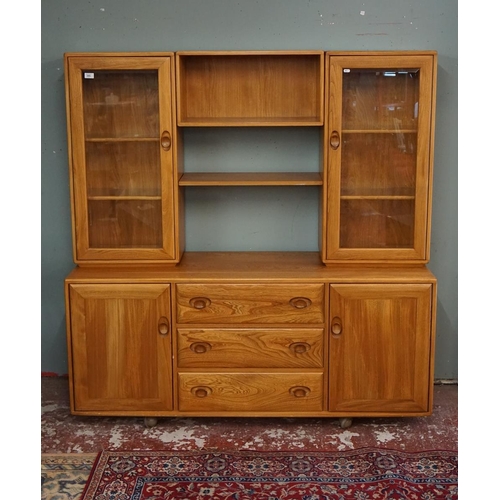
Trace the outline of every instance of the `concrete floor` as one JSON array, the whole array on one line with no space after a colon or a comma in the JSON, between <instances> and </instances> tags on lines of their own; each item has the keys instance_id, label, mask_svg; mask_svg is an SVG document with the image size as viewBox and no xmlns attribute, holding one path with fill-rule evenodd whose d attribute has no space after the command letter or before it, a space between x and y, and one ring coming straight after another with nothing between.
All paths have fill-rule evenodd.
<instances>
[{"instance_id":1,"label":"concrete floor","mask_svg":"<svg viewBox=\"0 0 500 500\"><path fill-rule=\"evenodd\" d=\"M408 451L435 450L458 450L458 385L435 385L434 414L428 417L386 418L356 418L349 429L341 429L338 419L297 418L161 418L153 429L145 427L143 418L71 416L69 409L68 378L42 377L41 387L42 405L41 441L42 453L91 453L106 449L113 450L245 450L277 451L281 450L328 451L378 447Z\"/></svg>"}]
</instances>

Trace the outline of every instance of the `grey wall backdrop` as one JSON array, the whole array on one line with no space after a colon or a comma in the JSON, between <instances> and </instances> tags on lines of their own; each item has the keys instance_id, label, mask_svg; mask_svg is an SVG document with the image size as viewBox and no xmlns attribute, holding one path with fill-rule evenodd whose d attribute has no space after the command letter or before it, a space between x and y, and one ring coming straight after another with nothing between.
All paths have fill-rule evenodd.
<instances>
[{"instance_id":1,"label":"grey wall backdrop","mask_svg":"<svg viewBox=\"0 0 500 500\"><path fill-rule=\"evenodd\" d=\"M245 0L110 0L75 2L64 0L42 0L41 131L42 243L41 254L41 364L42 372L67 374L63 280L73 267L69 195L63 60L63 52L217 50L437 50L439 67L436 129L431 261L429 266L438 278L437 342L435 375L437 379L456 379L458 343L457 170L457 90L458 86L457 37L457 0ZM186 232L187 250L318 250L318 190L314 188L187 189ZM212 164L224 169L288 168L299 165L301 169L319 170L318 135L314 130L295 129L270 132L261 128L249 131L215 129L202 136L195 129L186 131L186 171Z\"/></svg>"}]
</instances>

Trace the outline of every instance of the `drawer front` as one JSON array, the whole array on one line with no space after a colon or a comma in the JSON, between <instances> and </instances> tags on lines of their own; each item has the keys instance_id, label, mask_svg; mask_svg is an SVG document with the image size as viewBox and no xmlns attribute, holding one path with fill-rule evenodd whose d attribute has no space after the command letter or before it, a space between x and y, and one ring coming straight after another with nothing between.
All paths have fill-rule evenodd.
<instances>
[{"instance_id":1,"label":"drawer front","mask_svg":"<svg viewBox=\"0 0 500 500\"><path fill-rule=\"evenodd\" d=\"M221 324L264 323L318 324L324 323L324 284L285 284L273 285L211 284L177 284L176 289L176 311L178 323Z\"/></svg>"},{"instance_id":2,"label":"drawer front","mask_svg":"<svg viewBox=\"0 0 500 500\"><path fill-rule=\"evenodd\" d=\"M319 368L323 367L323 340L324 332L323 328L265 329L257 328L223 329L213 328L201 329L179 328L177 332L177 366L183 368L298 368L302 367Z\"/></svg>"},{"instance_id":3,"label":"drawer front","mask_svg":"<svg viewBox=\"0 0 500 500\"><path fill-rule=\"evenodd\" d=\"M323 407L323 373L178 373L179 389L179 411L210 412L226 411L245 412L294 412L321 411Z\"/></svg>"}]
</instances>

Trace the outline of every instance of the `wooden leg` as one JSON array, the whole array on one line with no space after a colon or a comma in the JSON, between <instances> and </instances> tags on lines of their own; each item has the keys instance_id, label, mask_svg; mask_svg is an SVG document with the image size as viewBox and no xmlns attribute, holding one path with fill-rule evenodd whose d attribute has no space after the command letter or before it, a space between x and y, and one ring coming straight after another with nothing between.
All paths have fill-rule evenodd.
<instances>
[{"instance_id":1,"label":"wooden leg","mask_svg":"<svg viewBox=\"0 0 500 500\"><path fill-rule=\"evenodd\" d=\"M340 425L342 429L346 429L352 426L352 418L346 417L342 417L344 418L340 418Z\"/></svg>"},{"instance_id":2,"label":"wooden leg","mask_svg":"<svg viewBox=\"0 0 500 500\"><path fill-rule=\"evenodd\" d=\"M151 428L157 425L158 419L154 417L145 417L144 420L144 425L149 428Z\"/></svg>"}]
</instances>

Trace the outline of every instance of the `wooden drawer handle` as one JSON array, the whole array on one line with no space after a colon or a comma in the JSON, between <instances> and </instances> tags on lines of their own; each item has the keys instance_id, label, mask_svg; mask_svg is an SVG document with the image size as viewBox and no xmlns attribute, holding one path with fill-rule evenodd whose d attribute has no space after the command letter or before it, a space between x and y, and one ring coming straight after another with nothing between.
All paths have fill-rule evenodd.
<instances>
[{"instance_id":1,"label":"wooden drawer handle","mask_svg":"<svg viewBox=\"0 0 500 500\"><path fill-rule=\"evenodd\" d=\"M158 331L160 335L167 335L169 332L169 320L165 317L161 317L158 322Z\"/></svg>"},{"instance_id":2,"label":"wooden drawer handle","mask_svg":"<svg viewBox=\"0 0 500 500\"><path fill-rule=\"evenodd\" d=\"M211 303L210 299L203 297L193 297L189 302L190 305L194 308L200 310L205 308L209 306Z\"/></svg>"},{"instance_id":3,"label":"wooden drawer handle","mask_svg":"<svg viewBox=\"0 0 500 500\"><path fill-rule=\"evenodd\" d=\"M290 394L297 398L302 398L307 397L310 393L311 392L310 388L309 388L305 386L296 386L289 389Z\"/></svg>"},{"instance_id":4,"label":"wooden drawer handle","mask_svg":"<svg viewBox=\"0 0 500 500\"><path fill-rule=\"evenodd\" d=\"M290 344L289 349L293 352L297 354L302 354L310 350L311 347L310 344L303 342L298 342Z\"/></svg>"},{"instance_id":5,"label":"wooden drawer handle","mask_svg":"<svg viewBox=\"0 0 500 500\"><path fill-rule=\"evenodd\" d=\"M289 300L289 302L291 306L297 309L304 309L308 307L312 304L311 300L305 297L295 297Z\"/></svg>"},{"instance_id":6,"label":"wooden drawer handle","mask_svg":"<svg viewBox=\"0 0 500 500\"><path fill-rule=\"evenodd\" d=\"M194 396L198 398L204 398L208 396L212 393L212 389L210 387L204 386L199 386L191 388L191 391Z\"/></svg>"},{"instance_id":7,"label":"wooden drawer handle","mask_svg":"<svg viewBox=\"0 0 500 500\"><path fill-rule=\"evenodd\" d=\"M211 344L204 342L196 342L192 344L191 344L190 348L194 353L201 354L208 352L211 348Z\"/></svg>"}]
</instances>

